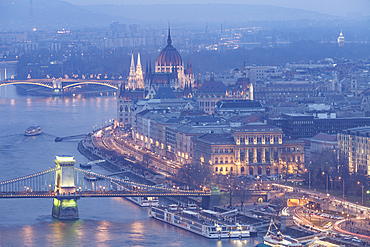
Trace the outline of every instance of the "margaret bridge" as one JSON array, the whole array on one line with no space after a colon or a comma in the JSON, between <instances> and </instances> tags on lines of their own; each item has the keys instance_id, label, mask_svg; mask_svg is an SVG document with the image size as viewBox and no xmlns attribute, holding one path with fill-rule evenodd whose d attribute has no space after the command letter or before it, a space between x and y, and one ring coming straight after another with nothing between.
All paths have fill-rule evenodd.
<instances>
[{"instance_id":1,"label":"margaret bridge","mask_svg":"<svg viewBox=\"0 0 370 247\"><path fill-rule=\"evenodd\" d=\"M98 174L91 171L79 169L74 166L76 162L72 156L56 156L55 163L55 167L44 171L22 177L0 182L0 198L54 198L52 213L53 217L60 219L78 219L79 216L77 204L77 200L84 197L173 197L190 196L208 198L212 195L210 191L183 190L174 188L168 188L137 183L128 180L115 177Z\"/></svg>"},{"instance_id":2,"label":"margaret bridge","mask_svg":"<svg viewBox=\"0 0 370 247\"><path fill-rule=\"evenodd\" d=\"M39 79L17 80L8 80L0 81L0 86L13 85L19 85L19 84L39 86L51 89L54 93L62 92L67 89L83 85L97 85L109 87L118 90L120 85L121 81L111 80L103 80L81 79L63 79L61 78L57 79L53 78L51 79Z\"/></svg>"}]
</instances>

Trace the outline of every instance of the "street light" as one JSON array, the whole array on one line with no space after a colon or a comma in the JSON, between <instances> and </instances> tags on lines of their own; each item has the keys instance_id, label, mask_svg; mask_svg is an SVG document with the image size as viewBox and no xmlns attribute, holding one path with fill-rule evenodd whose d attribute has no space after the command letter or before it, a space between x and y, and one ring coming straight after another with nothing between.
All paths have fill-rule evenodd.
<instances>
[{"instance_id":1,"label":"street light","mask_svg":"<svg viewBox=\"0 0 370 247\"><path fill-rule=\"evenodd\" d=\"M364 199L364 185L361 184L361 188L362 200L362 205L364 205L365 204ZM360 181L358 181L357 184L360 185Z\"/></svg>"},{"instance_id":2,"label":"street light","mask_svg":"<svg viewBox=\"0 0 370 247\"><path fill-rule=\"evenodd\" d=\"M345 197L345 188L344 177L343 180L340 176L338 179L341 180L342 179L343 184L342 188L343 186L343 200Z\"/></svg>"},{"instance_id":3,"label":"street light","mask_svg":"<svg viewBox=\"0 0 370 247\"><path fill-rule=\"evenodd\" d=\"M328 195L328 173L326 173L327 174L326 179L326 192ZM325 172L322 172L322 175L326 175L325 174Z\"/></svg>"}]
</instances>

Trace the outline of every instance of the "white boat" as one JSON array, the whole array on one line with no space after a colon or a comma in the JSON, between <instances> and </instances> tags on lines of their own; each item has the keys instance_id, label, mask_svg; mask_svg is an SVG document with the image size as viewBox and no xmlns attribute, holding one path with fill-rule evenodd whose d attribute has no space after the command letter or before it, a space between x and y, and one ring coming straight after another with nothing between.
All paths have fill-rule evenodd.
<instances>
[{"instance_id":1,"label":"white boat","mask_svg":"<svg viewBox=\"0 0 370 247\"><path fill-rule=\"evenodd\" d=\"M229 223L229 221L224 221L221 219L215 219L220 216L218 213L210 210L198 210L182 209L175 205L171 205L168 207L154 207L150 208L150 216L156 219L202 236L208 238L212 239L233 238L245 238L251 236L251 231L255 232L256 231L254 227L249 225L236 223ZM217 215L217 217L212 217L212 215Z\"/></svg>"},{"instance_id":2,"label":"white boat","mask_svg":"<svg viewBox=\"0 0 370 247\"><path fill-rule=\"evenodd\" d=\"M43 133L41 126L31 126L29 127L25 130L25 131L24 135L27 136L32 136L39 135Z\"/></svg>"},{"instance_id":3,"label":"white boat","mask_svg":"<svg viewBox=\"0 0 370 247\"><path fill-rule=\"evenodd\" d=\"M91 174L87 173L85 173L84 176L85 179L91 181L96 181L99 179L97 177Z\"/></svg>"},{"instance_id":4,"label":"white boat","mask_svg":"<svg viewBox=\"0 0 370 247\"><path fill-rule=\"evenodd\" d=\"M269 246L286 247L301 247L302 245L299 241L289 236L285 235L282 234L278 229L274 223L272 219L270 225L266 234L263 238L264 244ZM272 232L271 228L273 224L274 227L275 225L275 229L278 230L277 233Z\"/></svg>"},{"instance_id":5,"label":"white boat","mask_svg":"<svg viewBox=\"0 0 370 247\"><path fill-rule=\"evenodd\" d=\"M159 205L159 201L158 197L126 197L126 199L142 207L158 207Z\"/></svg>"}]
</instances>

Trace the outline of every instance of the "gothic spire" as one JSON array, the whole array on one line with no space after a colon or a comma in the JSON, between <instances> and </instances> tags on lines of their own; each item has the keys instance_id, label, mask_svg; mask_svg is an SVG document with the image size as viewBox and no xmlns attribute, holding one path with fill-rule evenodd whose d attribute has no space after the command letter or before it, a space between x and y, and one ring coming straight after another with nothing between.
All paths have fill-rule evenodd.
<instances>
[{"instance_id":1,"label":"gothic spire","mask_svg":"<svg viewBox=\"0 0 370 247\"><path fill-rule=\"evenodd\" d=\"M171 36L170 35L170 25L169 23L168 31L168 35L167 44L170 45L172 44Z\"/></svg>"},{"instance_id":2,"label":"gothic spire","mask_svg":"<svg viewBox=\"0 0 370 247\"><path fill-rule=\"evenodd\" d=\"M138 57L137 64L137 68L138 66L141 67L141 61L140 56L140 52L138 52Z\"/></svg>"},{"instance_id":3,"label":"gothic spire","mask_svg":"<svg viewBox=\"0 0 370 247\"><path fill-rule=\"evenodd\" d=\"M136 88L144 89L142 88L144 88L143 81L143 73L142 69L140 56L140 52L138 52L138 57L136 69L136 85L137 83Z\"/></svg>"},{"instance_id":4,"label":"gothic spire","mask_svg":"<svg viewBox=\"0 0 370 247\"><path fill-rule=\"evenodd\" d=\"M134 54L132 51L131 62L131 66L129 66L135 68L134 61Z\"/></svg>"}]
</instances>

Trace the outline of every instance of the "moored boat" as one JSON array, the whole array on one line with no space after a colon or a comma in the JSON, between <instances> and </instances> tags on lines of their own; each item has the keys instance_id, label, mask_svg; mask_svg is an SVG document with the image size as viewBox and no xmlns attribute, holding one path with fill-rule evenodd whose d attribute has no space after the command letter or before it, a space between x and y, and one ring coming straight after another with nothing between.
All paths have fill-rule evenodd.
<instances>
[{"instance_id":1,"label":"moored boat","mask_svg":"<svg viewBox=\"0 0 370 247\"><path fill-rule=\"evenodd\" d=\"M285 247L301 247L302 245L299 241L289 236L285 235L284 235L280 232L274 223L272 219L270 225L266 234L263 238L263 244L270 246ZM274 233L271 229L272 226L274 226L276 230L278 230L277 233Z\"/></svg>"},{"instance_id":2,"label":"moored boat","mask_svg":"<svg viewBox=\"0 0 370 247\"><path fill-rule=\"evenodd\" d=\"M89 173L85 173L84 176L85 179L91 181L95 181L99 179L95 176Z\"/></svg>"},{"instance_id":3,"label":"moored boat","mask_svg":"<svg viewBox=\"0 0 370 247\"><path fill-rule=\"evenodd\" d=\"M181 208L176 205L171 205L168 207L154 207L150 208L150 216L156 219L202 236L211 239L234 238L245 238L251 236L251 231L255 232L256 231L254 227L246 224L236 222L229 218L224 217L219 213L209 210L192 210L189 208L185 209Z\"/></svg>"},{"instance_id":4,"label":"moored boat","mask_svg":"<svg viewBox=\"0 0 370 247\"><path fill-rule=\"evenodd\" d=\"M87 163L85 164L79 164L79 166L83 169L91 169L92 165L91 167L91 164Z\"/></svg>"},{"instance_id":5,"label":"moored boat","mask_svg":"<svg viewBox=\"0 0 370 247\"><path fill-rule=\"evenodd\" d=\"M159 205L159 201L158 197L126 197L124 198L142 207L158 207Z\"/></svg>"},{"instance_id":6,"label":"moored boat","mask_svg":"<svg viewBox=\"0 0 370 247\"><path fill-rule=\"evenodd\" d=\"M31 126L29 127L25 130L25 131L24 135L27 136L32 136L39 135L43 133L41 126Z\"/></svg>"}]
</instances>

